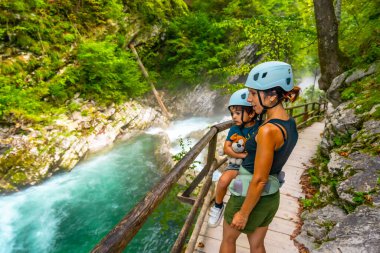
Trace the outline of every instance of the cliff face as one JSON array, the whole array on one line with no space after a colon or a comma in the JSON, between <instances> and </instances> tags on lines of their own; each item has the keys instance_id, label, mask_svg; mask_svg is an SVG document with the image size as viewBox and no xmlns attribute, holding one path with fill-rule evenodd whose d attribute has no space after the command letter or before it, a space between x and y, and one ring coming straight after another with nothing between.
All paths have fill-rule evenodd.
<instances>
[{"instance_id":1,"label":"cliff face","mask_svg":"<svg viewBox=\"0 0 380 253\"><path fill-rule=\"evenodd\" d=\"M337 77L332 83L346 84L345 89L329 90L330 96L334 93L334 104L336 108L329 111L326 116L326 124L320 148L320 153L316 159L316 167L309 169L308 174L316 191L314 196L304 201L307 210L302 213L303 225L301 234L295 239L306 246L312 252L377 252L380 247L380 196L380 119L378 113L380 106L380 98L376 97L376 91L379 87L378 78L378 71L374 65L367 70L348 72ZM352 94L352 99L347 100L347 95L351 88L348 84L361 88L360 92ZM362 110L366 105L369 110ZM364 101L359 100L364 96Z\"/></svg>"},{"instance_id":2,"label":"cliff face","mask_svg":"<svg viewBox=\"0 0 380 253\"><path fill-rule=\"evenodd\" d=\"M74 104L79 108L71 114L62 114L48 126L23 126L19 124L0 127L0 192L9 192L16 191L22 188L39 183L60 171L70 171L82 159L89 153L100 151L112 145L115 141L127 139L152 126L165 127L169 123L159 110L155 102L147 97L138 101L131 101L118 105L113 105L106 107L96 105L93 101L83 100L77 95L67 103ZM172 95L165 95L165 102L171 112L178 118L193 116L211 116L218 112L226 112L228 97L217 91L209 89L207 85L199 85L199 86L180 91ZM155 155L160 166L165 171L171 168L173 163L169 150L170 144L166 136L162 136L161 144Z\"/></svg>"},{"instance_id":3,"label":"cliff face","mask_svg":"<svg viewBox=\"0 0 380 253\"><path fill-rule=\"evenodd\" d=\"M95 152L113 144L117 138L126 138L153 125L166 125L166 119L157 111L149 107L143 106L135 101L131 101L120 105L114 105L107 107L97 106L92 102L76 98L74 100L80 109L70 115L62 114L50 125L37 128L21 126L17 124L10 127L0 128L0 145L1 149L0 160L1 175L0 186L0 192L16 191L23 187L36 184L60 171L69 171L90 152Z\"/></svg>"},{"instance_id":4,"label":"cliff face","mask_svg":"<svg viewBox=\"0 0 380 253\"><path fill-rule=\"evenodd\" d=\"M91 1L84 4L77 1L13 1L8 0L0 2L0 62L1 83L0 87L0 192L16 191L24 187L38 183L57 172L70 170L89 152L94 152L111 144L119 137L126 138L135 131L143 130L152 125L166 124L166 121L157 110L130 99L149 91L135 60L126 48L132 40L136 45L146 44L149 51L149 42L158 40L163 31L162 23L177 15L182 15L188 11L186 5L182 0L168 1L151 1L145 2L129 1L123 4L119 1ZM89 59L89 54L95 58Z\"/></svg>"}]
</instances>

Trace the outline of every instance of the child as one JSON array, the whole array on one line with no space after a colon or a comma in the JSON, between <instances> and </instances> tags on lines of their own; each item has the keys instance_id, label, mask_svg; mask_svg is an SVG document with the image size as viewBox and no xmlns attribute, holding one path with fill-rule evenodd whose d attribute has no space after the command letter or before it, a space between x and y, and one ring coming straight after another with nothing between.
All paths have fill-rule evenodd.
<instances>
[{"instance_id":1,"label":"child","mask_svg":"<svg viewBox=\"0 0 380 253\"><path fill-rule=\"evenodd\" d=\"M246 157L246 153L237 153L233 151L231 136L236 133L239 135L249 139L258 128L259 124L255 122L256 115L251 104L247 102L247 99L249 94L248 89L241 89L232 94L230 99L228 108L231 114L232 120L234 121L235 125L230 128L224 146L224 153L230 157L243 159ZM211 227L216 227L220 223L224 207L223 203L223 199L227 191L227 188L230 183L238 174L240 166L236 166L235 164L230 164L223 173L218 182L216 191L215 204L214 206L210 208L208 225Z\"/></svg>"}]
</instances>

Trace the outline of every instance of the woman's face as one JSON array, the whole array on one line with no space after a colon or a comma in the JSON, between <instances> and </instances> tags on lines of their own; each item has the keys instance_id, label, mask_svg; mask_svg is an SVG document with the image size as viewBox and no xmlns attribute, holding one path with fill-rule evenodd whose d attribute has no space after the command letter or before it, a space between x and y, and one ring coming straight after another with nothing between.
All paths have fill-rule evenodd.
<instances>
[{"instance_id":1,"label":"woman's face","mask_svg":"<svg viewBox=\"0 0 380 253\"><path fill-rule=\"evenodd\" d=\"M259 99L258 95L259 96L261 97L261 100L264 106L266 106L270 107L270 106L273 102L273 96L266 96L264 92L262 91L258 92L260 91L250 88L249 89L249 95L247 99L248 102L252 104L253 108L257 115L262 113L264 109L261 105Z\"/></svg>"}]
</instances>

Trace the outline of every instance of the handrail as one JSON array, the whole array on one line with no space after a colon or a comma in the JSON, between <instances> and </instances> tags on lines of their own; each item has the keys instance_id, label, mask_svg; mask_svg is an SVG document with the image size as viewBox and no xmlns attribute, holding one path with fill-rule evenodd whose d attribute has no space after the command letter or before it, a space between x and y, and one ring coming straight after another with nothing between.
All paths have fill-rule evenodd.
<instances>
[{"instance_id":1,"label":"handrail","mask_svg":"<svg viewBox=\"0 0 380 253\"><path fill-rule=\"evenodd\" d=\"M201 205L211 185L211 176L213 171L221 166L226 160L219 162L215 161L216 142L218 133L227 129L233 125L233 121L228 121L212 126L210 129L180 161L176 163L171 171L154 186L152 190L147 193L144 199L139 202L102 240L97 244L91 252L95 253L106 252L122 252L142 226L149 216L172 188L174 185L204 148L209 143L207 160L206 164L202 170L179 198L183 201L194 205L193 206L183 227L173 247L171 252L181 252L188 233L194 220L197 211ZM327 109L327 102L313 102L286 108L290 116L296 117L304 116L302 121L296 127L301 128L313 119L321 117ZM206 176L206 179L199 194L195 200L190 197L190 194ZM304 107L305 111L295 116L293 116L293 110ZM311 111L307 110L311 104ZM315 106L318 107L316 111Z\"/></svg>"},{"instance_id":2,"label":"handrail","mask_svg":"<svg viewBox=\"0 0 380 253\"><path fill-rule=\"evenodd\" d=\"M91 252L97 253L102 252L122 252L122 251L142 226L149 216L162 200L174 185L203 149L218 132L228 129L233 123L231 120L211 127L209 131L201 139L173 168L163 179L154 186L152 190L147 193L144 199L137 204L106 236L99 242Z\"/></svg>"}]
</instances>

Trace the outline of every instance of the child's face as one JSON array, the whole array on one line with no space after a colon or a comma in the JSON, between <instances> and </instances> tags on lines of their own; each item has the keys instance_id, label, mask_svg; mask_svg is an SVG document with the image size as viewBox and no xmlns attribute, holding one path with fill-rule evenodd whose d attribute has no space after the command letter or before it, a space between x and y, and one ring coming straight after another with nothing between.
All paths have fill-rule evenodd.
<instances>
[{"instance_id":1,"label":"child's face","mask_svg":"<svg viewBox=\"0 0 380 253\"><path fill-rule=\"evenodd\" d=\"M232 120L234 121L235 125L239 126L243 124L242 117L243 112L243 108L239 106L240 107L232 106L231 105L230 109ZM244 112L243 118L244 122L249 122L251 118L247 112Z\"/></svg>"}]
</instances>

